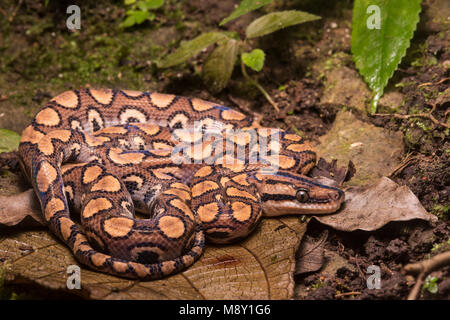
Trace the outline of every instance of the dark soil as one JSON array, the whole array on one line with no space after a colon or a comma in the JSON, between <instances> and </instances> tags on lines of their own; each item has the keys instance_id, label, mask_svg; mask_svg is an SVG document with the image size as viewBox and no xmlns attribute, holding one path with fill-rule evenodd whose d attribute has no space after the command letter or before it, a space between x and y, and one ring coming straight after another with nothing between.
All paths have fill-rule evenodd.
<instances>
[{"instance_id":1,"label":"dark soil","mask_svg":"<svg viewBox=\"0 0 450 320\"><path fill-rule=\"evenodd\" d=\"M203 53L186 65L163 71L156 69L151 61L174 49L181 39L191 38L202 31L216 29L218 23L231 12L238 1L200 0L185 2L168 1L167 9L158 13L157 23L132 28L126 34L117 28L124 15L124 8L120 1L110 4L103 1L89 2L86 20L88 25L79 35L85 44L76 50L71 49L70 42L78 39L65 29L62 11L69 2L50 0L48 9L39 1L28 1L16 10L13 24L5 24L0 39L9 40L0 46L1 59L0 96L6 95L5 99L0 99L0 127L20 132L45 100L63 90L88 84L114 87L153 90L213 100L262 115L264 126L298 130L307 138L315 141L332 126L336 113L344 107L352 110L352 106L346 106L320 102L327 85L318 65L334 57L351 55L350 44L352 4L348 1L289 1L269 6L266 10L297 9L322 16L322 20L290 28L250 43L266 52L266 63L262 72L253 74L274 99L280 109L279 113L252 87L246 83L237 67L228 86L221 94L213 95L206 90L198 73L202 60L207 53ZM449 129L424 118L397 119L383 116L370 116L355 108L354 113L361 119L374 125L402 132L405 140L404 163L391 177L396 182L409 187L427 210L439 217L439 222L432 225L417 221L391 223L376 232L338 232L312 220L308 227L308 235L315 236L327 228L329 233L325 248L344 258L352 268L340 267L332 277L325 278L318 272L296 278L297 283L310 288L305 299L406 299L415 279L404 276L400 271L405 264L425 259L450 248L449 207L450 178L449 171ZM425 20L416 32L406 56L385 91L402 93L403 103L393 111L403 115L430 111L435 106L433 116L444 124L450 104L450 60L448 24L435 24L430 27ZM422 291L420 299L450 299L450 268L448 266L431 274L438 279L438 292L433 294L426 290ZM381 266L381 289L367 289L367 268L371 265ZM254 12L228 24L225 29L244 35L245 27L261 12ZM7 1L0 5L0 15L11 16L17 6L16 1ZM428 19L429 1L424 1L422 19ZM347 67L356 70L351 59L344 58L342 63ZM155 34L161 31L170 39L156 39ZM393 112L389 106L381 106L379 113ZM152 40L156 49L150 51L146 38ZM134 37L137 41L128 41ZM18 113L23 115L16 119Z\"/></svg>"}]
</instances>

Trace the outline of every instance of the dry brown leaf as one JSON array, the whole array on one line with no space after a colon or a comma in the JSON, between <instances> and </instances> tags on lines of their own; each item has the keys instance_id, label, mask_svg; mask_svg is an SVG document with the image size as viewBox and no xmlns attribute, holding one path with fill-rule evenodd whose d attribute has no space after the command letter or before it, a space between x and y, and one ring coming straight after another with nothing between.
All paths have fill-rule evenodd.
<instances>
[{"instance_id":1,"label":"dry brown leaf","mask_svg":"<svg viewBox=\"0 0 450 320\"><path fill-rule=\"evenodd\" d=\"M326 230L322 232L318 239L308 236L305 237L302 241L302 243L296 255L296 260L297 262L295 272L295 276L303 273L312 272L319 270L322 266L324 261L324 245L328 236L328 231Z\"/></svg>"},{"instance_id":2,"label":"dry brown leaf","mask_svg":"<svg viewBox=\"0 0 450 320\"><path fill-rule=\"evenodd\" d=\"M382 177L376 184L366 187L352 187L345 190L346 200L342 209L335 214L324 216L315 216L316 219L322 223L341 231L352 231L357 230L372 231L380 228L390 222L395 221L407 221L415 219L420 219L428 221L436 221L437 217L427 212L417 198L407 186L400 186L390 179L386 177Z\"/></svg>"},{"instance_id":3,"label":"dry brown leaf","mask_svg":"<svg viewBox=\"0 0 450 320\"><path fill-rule=\"evenodd\" d=\"M350 180L356 172L355 166L351 160L348 163L347 167L337 167L337 159L334 159L330 162L329 162L322 158L320 158L317 164L311 171L311 176L315 178L324 177L329 179L334 180L334 186L340 186L346 181Z\"/></svg>"},{"instance_id":4,"label":"dry brown leaf","mask_svg":"<svg viewBox=\"0 0 450 320\"><path fill-rule=\"evenodd\" d=\"M30 217L34 220L34 224L38 223L39 224L46 225L42 217L41 208L32 188L22 193L9 196L0 196L0 225L14 226L20 223L26 223L33 224L30 220L24 218Z\"/></svg>"},{"instance_id":5,"label":"dry brown leaf","mask_svg":"<svg viewBox=\"0 0 450 320\"><path fill-rule=\"evenodd\" d=\"M19 283L40 286L44 289L59 290L91 299L289 299L293 297L294 287L295 253L306 228L306 223L302 223L297 216L279 219L264 219L253 234L241 243L227 246L208 246L200 260L185 272L157 281L142 282L124 279L81 268L81 290L69 290L66 286L67 276L66 271L68 266L77 264L70 250L58 241L48 231L30 231L18 233L12 236L0 239L0 254L8 266L7 278L10 284Z\"/></svg>"}]
</instances>

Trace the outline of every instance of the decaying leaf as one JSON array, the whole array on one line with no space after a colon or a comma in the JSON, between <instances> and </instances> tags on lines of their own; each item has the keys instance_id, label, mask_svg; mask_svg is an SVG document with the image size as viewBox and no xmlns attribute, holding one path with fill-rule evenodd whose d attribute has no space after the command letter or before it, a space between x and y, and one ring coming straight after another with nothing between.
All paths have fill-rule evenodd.
<instances>
[{"instance_id":1,"label":"decaying leaf","mask_svg":"<svg viewBox=\"0 0 450 320\"><path fill-rule=\"evenodd\" d=\"M322 267L324 258L324 245L326 241L328 235L328 231L326 229L317 239L307 236L303 239L302 243L296 255L297 262L295 271L295 275L298 275L304 273L317 271Z\"/></svg>"},{"instance_id":2,"label":"decaying leaf","mask_svg":"<svg viewBox=\"0 0 450 320\"><path fill-rule=\"evenodd\" d=\"M437 217L427 212L416 197L408 187L404 186L400 186L390 179L386 177L382 177L376 184L366 187L353 187L345 190L346 196L346 200L343 208L336 214L324 216L314 216L320 222L341 231L353 231L357 230L372 231L380 228L390 222L395 221L407 221L415 219L420 219L428 221L436 221Z\"/></svg>"},{"instance_id":3,"label":"decaying leaf","mask_svg":"<svg viewBox=\"0 0 450 320\"><path fill-rule=\"evenodd\" d=\"M40 224L45 225L45 223L42 217L41 208L32 188L22 193L10 196L0 196L0 225L14 226L20 223ZM25 218L30 217L34 222L34 223L29 220Z\"/></svg>"},{"instance_id":4,"label":"decaying leaf","mask_svg":"<svg viewBox=\"0 0 450 320\"><path fill-rule=\"evenodd\" d=\"M8 283L13 284L18 282L22 284L37 285L46 289L63 291L92 299L288 299L293 297L294 287L295 254L302 236L306 229L306 223L302 223L297 217L278 219L264 219L254 233L247 239L237 244L225 246L208 246L200 260L185 272L156 281L143 282L124 279L81 268L81 290L68 290L66 284L68 276L67 271L69 265L78 265L70 250L58 241L48 231L30 231L18 233L0 241L0 250L2 257L10 266L8 270Z\"/></svg>"},{"instance_id":5,"label":"decaying leaf","mask_svg":"<svg viewBox=\"0 0 450 320\"><path fill-rule=\"evenodd\" d=\"M333 159L331 162L327 162L324 158L320 158L316 166L312 169L311 174L314 177L325 177L331 179L335 181L334 185L338 186L342 185L344 181L350 180L356 171L354 164L351 160L348 163L347 167L337 167L337 159Z\"/></svg>"},{"instance_id":6,"label":"decaying leaf","mask_svg":"<svg viewBox=\"0 0 450 320\"><path fill-rule=\"evenodd\" d=\"M239 43L233 39L226 39L218 45L218 47L210 54L205 63L202 70L202 76L203 80L211 92L217 93L225 88L231 76L236 61L239 48Z\"/></svg>"}]
</instances>

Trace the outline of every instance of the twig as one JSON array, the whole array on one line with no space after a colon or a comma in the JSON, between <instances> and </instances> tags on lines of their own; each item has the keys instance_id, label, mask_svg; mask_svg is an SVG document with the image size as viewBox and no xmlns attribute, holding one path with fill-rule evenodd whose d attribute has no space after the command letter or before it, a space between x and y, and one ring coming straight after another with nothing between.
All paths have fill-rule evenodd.
<instances>
[{"instance_id":1,"label":"twig","mask_svg":"<svg viewBox=\"0 0 450 320\"><path fill-rule=\"evenodd\" d=\"M395 114L397 113L391 114L385 114L375 113L372 115L377 116L388 116L400 119L407 119L417 117L422 118L426 118L432 121L434 124L442 126L446 128L450 128L450 126L447 124L443 122L438 121L432 114L437 106L433 105L432 109L430 112L426 113L422 113L407 115Z\"/></svg>"},{"instance_id":2,"label":"twig","mask_svg":"<svg viewBox=\"0 0 450 320\"><path fill-rule=\"evenodd\" d=\"M418 159L418 156L412 156L412 154L410 152L402 161L388 176L389 177L394 177L412 162Z\"/></svg>"},{"instance_id":3,"label":"twig","mask_svg":"<svg viewBox=\"0 0 450 320\"><path fill-rule=\"evenodd\" d=\"M274 108L277 112L281 112L280 111L277 105L272 99L270 96L260 84L254 79L249 76L247 72L244 64L242 60L241 63L241 68L243 76L253 85L263 94L268 101Z\"/></svg>"},{"instance_id":4,"label":"twig","mask_svg":"<svg viewBox=\"0 0 450 320\"><path fill-rule=\"evenodd\" d=\"M410 300L415 300L418 296L424 280L428 274L432 272L445 266L450 265L450 251L448 251L437 255L430 259L424 260L419 262L406 265L403 269L403 272L406 274L418 275L416 281L416 282L407 299Z\"/></svg>"},{"instance_id":5,"label":"twig","mask_svg":"<svg viewBox=\"0 0 450 320\"><path fill-rule=\"evenodd\" d=\"M440 84L448 80L450 80L450 77L446 77L448 78L444 78L439 81L435 83L429 82L420 84L419 86L418 84L418 88L425 86L436 85Z\"/></svg>"},{"instance_id":6,"label":"twig","mask_svg":"<svg viewBox=\"0 0 450 320\"><path fill-rule=\"evenodd\" d=\"M17 6L12 13L9 19L10 24L14 19L17 13L23 2L23 0L19 0L19 2Z\"/></svg>"},{"instance_id":7,"label":"twig","mask_svg":"<svg viewBox=\"0 0 450 320\"><path fill-rule=\"evenodd\" d=\"M7 13L5 11L5 9L4 11L1 7L0 9L0 13L5 17L7 16Z\"/></svg>"}]
</instances>

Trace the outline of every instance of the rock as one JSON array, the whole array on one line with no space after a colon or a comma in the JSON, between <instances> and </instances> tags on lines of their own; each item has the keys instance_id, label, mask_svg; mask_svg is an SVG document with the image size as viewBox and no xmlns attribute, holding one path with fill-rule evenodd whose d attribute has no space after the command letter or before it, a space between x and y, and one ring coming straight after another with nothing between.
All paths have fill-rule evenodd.
<instances>
[{"instance_id":1,"label":"rock","mask_svg":"<svg viewBox=\"0 0 450 320\"><path fill-rule=\"evenodd\" d=\"M386 92L380 99L379 104L380 107L386 107L391 112L395 112L399 107L403 105L404 101L403 100L403 95L399 92L394 91L390 92Z\"/></svg>"},{"instance_id":2,"label":"rock","mask_svg":"<svg viewBox=\"0 0 450 320\"><path fill-rule=\"evenodd\" d=\"M367 102L370 101L371 94L368 88L356 71L345 66L342 66L325 73L326 81L324 94L321 99L320 104L326 104L341 105L357 109L365 113Z\"/></svg>"},{"instance_id":3,"label":"rock","mask_svg":"<svg viewBox=\"0 0 450 320\"><path fill-rule=\"evenodd\" d=\"M404 147L403 142L403 135L399 132L391 132L383 128L377 127L359 120L350 112L340 111L337 115L333 126L326 135L319 138L320 143L316 148L318 155L326 159L338 159L338 166L346 166L349 160L353 162L357 171L354 176L347 184L355 186L362 185L376 181L380 177L389 175L399 164L402 157Z\"/></svg>"}]
</instances>

